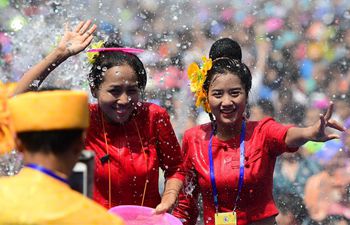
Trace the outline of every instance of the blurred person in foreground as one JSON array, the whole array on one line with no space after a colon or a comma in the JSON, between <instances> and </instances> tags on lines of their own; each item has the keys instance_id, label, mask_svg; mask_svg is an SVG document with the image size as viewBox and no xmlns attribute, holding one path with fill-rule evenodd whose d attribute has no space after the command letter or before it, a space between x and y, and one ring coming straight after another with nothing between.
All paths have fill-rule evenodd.
<instances>
[{"instance_id":1,"label":"blurred person in foreground","mask_svg":"<svg viewBox=\"0 0 350 225\"><path fill-rule=\"evenodd\" d=\"M7 87L0 83L1 100L0 123L0 143L2 150L16 147L23 155L25 166L16 176L0 177L0 224L34 224L38 225L57 224L108 224L123 225L123 221L115 216L110 214L101 206L70 188L67 180L83 149L84 143L85 131L89 124L88 99L87 94L81 91L53 90L26 93L7 99Z\"/></svg>"}]
</instances>

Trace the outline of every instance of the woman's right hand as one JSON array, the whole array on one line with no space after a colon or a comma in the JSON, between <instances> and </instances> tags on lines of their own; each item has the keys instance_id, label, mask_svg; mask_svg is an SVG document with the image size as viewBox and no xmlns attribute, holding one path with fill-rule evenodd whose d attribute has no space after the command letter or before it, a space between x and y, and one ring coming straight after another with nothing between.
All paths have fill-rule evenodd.
<instances>
[{"instance_id":1,"label":"woman's right hand","mask_svg":"<svg viewBox=\"0 0 350 225\"><path fill-rule=\"evenodd\" d=\"M95 31L97 27L95 24L91 26L91 20L86 20L88 21L82 21L71 31L69 28L68 24L65 25L65 32L62 38L57 47L59 51L63 53L66 57L71 57L69 56L75 55L84 50L91 42L93 38L93 34Z\"/></svg>"}]
</instances>

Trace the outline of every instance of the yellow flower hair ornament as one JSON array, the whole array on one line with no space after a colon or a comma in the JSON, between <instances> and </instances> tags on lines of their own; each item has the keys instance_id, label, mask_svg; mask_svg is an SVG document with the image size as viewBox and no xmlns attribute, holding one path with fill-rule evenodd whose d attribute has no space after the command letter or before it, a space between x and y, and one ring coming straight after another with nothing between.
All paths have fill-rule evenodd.
<instances>
[{"instance_id":1,"label":"yellow flower hair ornament","mask_svg":"<svg viewBox=\"0 0 350 225\"><path fill-rule=\"evenodd\" d=\"M90 64L93 64L98 56L99 54L99 52L95 52L89 51L95 49L99 49L103 47L104 43L104 41L98 41L100 42L93 43L91 44L91 48L92 49L88 50L87 55L88 60Z\"/></svg>"},{"instance_id":2,"label":"yellow flower hair ornament","mask_svg":"<svg viewBox=\"0 0 350 225\"><path fill-rule=\"evenodd\" d=\"M108 52L106 51L113 52L119 52L135 54L144 52L144 49L125 47L109 47L107 48L103 47L104 43L103 41L99 41L99 42L92 44L92 49L88 50L87 52L87 56L90 63L93 64L98 56L100 52Z\"/></svg>"},{"instance_id":3,"label":"yellow flower hair ornament","mask_svg":"<svg viewBox=\"0 0 350 225\"><path fill-rule=\"evenodd\" d=\"M11 83L5 84L0 81L0 155L8 152L14 149L15 147L15 133L14 126L11 120L10 112L8 104L9 104L8 100L10 96L14 90L16 84L15 83Z\"/></svg>"},{"instance_id":4,"label":"yellow flower hair ornament","mask_svg":"<svg viewBox=\"0 0 350 225\"><path fill-rule=\"evenodd\" d=\"M207 94L204 89L203 86L207 76L207 71L211 69L212 65L212 60L207 58L204 55L202 58L202 66L200 67L195 63L190 64L190 65L187 71L190 82L190 86L191 92L195 93L196 101L196 107L202 106L206 112L210 113L211 111L208 101Z\"/></svg>"}]
</instances>

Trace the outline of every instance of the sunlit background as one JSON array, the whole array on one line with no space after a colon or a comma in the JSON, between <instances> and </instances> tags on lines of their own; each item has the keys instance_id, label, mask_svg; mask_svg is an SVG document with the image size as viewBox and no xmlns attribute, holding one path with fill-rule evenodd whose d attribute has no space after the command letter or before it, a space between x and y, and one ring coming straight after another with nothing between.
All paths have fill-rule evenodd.
<instances>
[{"instance_id":1,"label":"sunlit background","mask_svg":"<svg viewBox=\"0 0 350 225\"><path fill-rule=\"evenodd\" d=\"M81 20L92 19L99 27L94 41L106 40L110 37L116 38L125 46L142 48L146 50L140 57L147 68L148 76L146 99L165 107L171 115L173 125L180 142L184 131L195 125L209 120L207 115L193 106L194 102L188 86L186 68L193 61L200 61L202 56L208 56L210 45L220 37L231 37L242 46L243 60L251 69L253 76L253 89L250 95L250 105L246 113L252 120L258 120L266 116L274 116L277 121L288 124L311 125L328 106L331 100L335 103L334 117L346 126L350 125L350 0L262 0L258 1L252 0L197 0L193 1L173 0L144 0L140 1L114 0L48 0L0 0L0 77L2 81L17 81L26 70L48 54L54 47L63 33L64 22L72 27ZM350 224L350 194L349 189L350 179L349 150L350 142L349 133L343 133L341 140L330 141L324 144L316 143L307 143L297 154L286 155L279 159L276 166L274 195L278 206L281 212L279 224L316 224L314 220L320 221L324 224ZM45 84L90 91L86 76L90 68L84 52L66 61L50 75ZM19 171L21 158L14 152L0 158L0 175L12 175Z\"/></svg>"}]
</instances>

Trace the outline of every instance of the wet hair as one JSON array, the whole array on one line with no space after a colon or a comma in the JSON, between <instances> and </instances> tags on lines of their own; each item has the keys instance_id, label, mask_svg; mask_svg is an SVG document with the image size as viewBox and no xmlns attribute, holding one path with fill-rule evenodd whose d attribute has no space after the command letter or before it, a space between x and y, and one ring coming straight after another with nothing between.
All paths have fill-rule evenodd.
<instances>
[{"instance_id":1,"label":"wet hair","mask_svg":"<svg viewBox=\"0 0 350 225\"><path fill-rule=\"evenodd\" d=\"M214 42L210 49L209 56L212 60L214 60L218 58L225 57L241 61L242 59L242 51L240 45L235 41L229 38L223 38Z\"/></svg>"},{"instance_id":2,"label":"wet hair","mask_svg":"<svg viewBox=\"0 0 350 225\"><path fill-rule=\"evenodd\" d=\"M209 87L212 81L216 75L222 75L230 73L237 76L240 80L244 88L246 93L247 99L252 85L252 78L251 73L249 69L245 64L238 60L232 59L225 57L221 57L223 58L218 58L212 62L212 68L207 72L207 76L205 81L203 85L203 88L208 95L209 91ZM209 113L210 120L214 123L214 119L212 113ZM215 125L214 128L215 130Z\"/></svg>"},{"instance_id":3,"label":"wet hair","mask_svg":"<svg viewBox=\"0 0 350 225\"><path fill-rule=\"evenodd\" d=\"M104 72L109 69L115 66L129 65L135 72L137 76L138 86L139 90L144 90L147 82L147 78L146 71L143 64L139 58L135 54L113 51L114 52L107 51L105 52L100 52L98 56L93 64L89 74L88 73L88 78L90 86L92 92L97 91L104 79ZM116 39L112 39L104 43L103 47L107 48L118 47L122 47Z\"/></svg>"},{"instance_id":4,"label":"wet hair","mask_svg":"<svg viewBox=\"0 0 350 225\"><path fill-rule=\"evenodd\" d=\"M212 68L207 72L207 76L205 81L203 85L204 90L208 93L210 84L215 76L216 75L221 74L225 74L230 73L235 75L238 76L244 87L247 96L247 98L250 91L252 84L252 78L251 73L249 69L245 64L238 60L231 59L226 57L222 57L217 59L213 61L212 66Z\"/></svg>"},{"instance_id":5,"label":"wet hair","mask_svg":"<svg viewBox=\"0 0 350 225\"><path fill-rule=\"evenodd\" d=\"M249 86L245 86L247 96L251 86L251 75L249 70L247 66L241 63L242 57L242 51L240 45L235 41L229 38L223 38L214 42L211 47L209 53L209 58L213 59L213 64L211 70L209 70L205 81L203 85L204 90L208 93L209 91L209 86L215 74L225 74L228 72L232 73L238 76L243 84ZM234 67L230 68L225 67L230 67L235 63L233 62L238 62L238 66L239 65L245 68L249 74L247 78L242 79L242 71L238 69L234 69ZM210 121L211 119L215 133L216 127L212 113L209 113Z\"/></svg>"}]
</instances>

